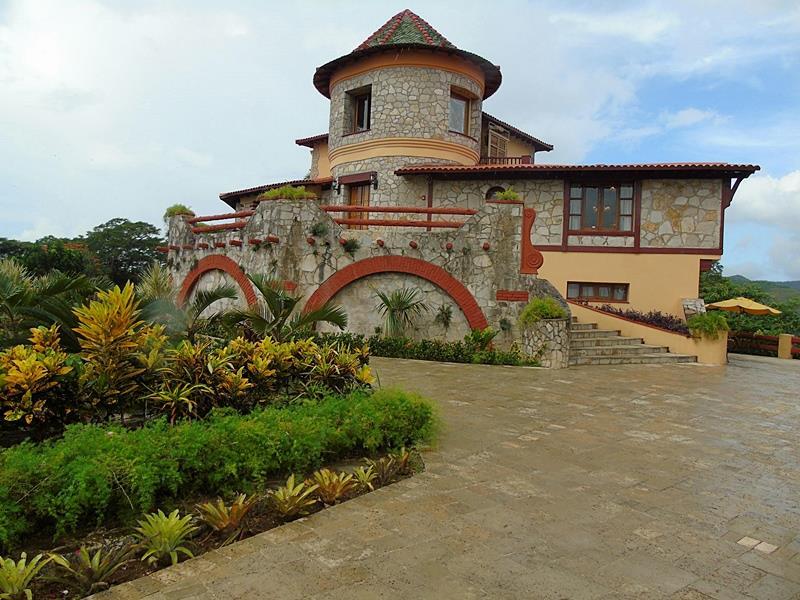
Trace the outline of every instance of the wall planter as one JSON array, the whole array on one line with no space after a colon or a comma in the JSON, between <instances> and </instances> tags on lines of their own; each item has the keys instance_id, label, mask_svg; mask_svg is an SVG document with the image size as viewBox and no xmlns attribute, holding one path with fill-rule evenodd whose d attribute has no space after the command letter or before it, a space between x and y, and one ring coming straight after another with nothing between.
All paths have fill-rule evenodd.
<instances>
[{"instance_id":1,"label":"wall planter","mask_svg":"<svg viewBox=\"0 0 800 600\"><path fill-rule=\"evenodd\" d=\"M560 318L558 319L542 319L537 322L527 326L522 331L522 350L527 354L536 358L543 367L558 369L569 367L570 318Z\"/></svg>"}]
</instances>

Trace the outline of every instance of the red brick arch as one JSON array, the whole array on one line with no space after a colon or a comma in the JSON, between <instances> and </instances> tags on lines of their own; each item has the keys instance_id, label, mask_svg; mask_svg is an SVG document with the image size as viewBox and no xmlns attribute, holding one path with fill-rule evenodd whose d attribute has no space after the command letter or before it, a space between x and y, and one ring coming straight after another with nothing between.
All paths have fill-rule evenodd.
<instances>
[{"instance_id":1,"label":"red brick arch","mask_svg":"<svg viewBox=\"0 0 800 600\"><path fill-rule=\"evenodd\" d=\"M181 286L178 297L178 303L181 304L185 303L194 287L202 275L209 271L216 270L222 271L228 274L238 285L242 291L249 306L251 306L257 303L257 297L252 284L243 271L235 262L226 256L218 255L213 255L202 258L186 277Z\"/></svg>"},{"instance_id":2,"label":"red brick arch","mask_svg":"<svg viewBox=\"0 0 800 600\"><path fill-rule=\"evenodd\" d=\"M318 308L330 300L341 290L353 282L370 275L390 272L411 274L431 282L448 294L461 309L471 329L483 329L488 327L488 321L474 297L464 285L440 267L429 262L414 258L399 256L378 256L356 262L338 271L326 280L311 296L304 307L306 311Z\"/></svg>"}]
</instances>

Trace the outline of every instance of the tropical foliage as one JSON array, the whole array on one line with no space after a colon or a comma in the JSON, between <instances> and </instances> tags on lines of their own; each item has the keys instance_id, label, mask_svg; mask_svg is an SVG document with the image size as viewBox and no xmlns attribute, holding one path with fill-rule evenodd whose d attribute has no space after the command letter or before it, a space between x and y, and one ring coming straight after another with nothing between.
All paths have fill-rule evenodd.
<instances>
[{"instance_id":1,"label":"tropical foliage","mask_svg":"<svg viewBox=\"0 0 800 600\"><path fill-rule=\"evenodd\" d=\"M395 390L379 390L374 392L358 391L345 395L331 394L318 401L306 401L281 407L258 408L243 416L229 409L216 411L204 420L182 421L171 427L164 419L150 422L135 430L115 425L69 425L61 438L42 443L23 443L0 452L0 549L32 531L59 533L75 531L78 527L152 510L163 502L172 501L201 489L206 495L226 497L234 493L253 492L264 479L288 473L305 473L319 468L328 461L411 445L431 439L437 426L432 404L416 396Z\"/></svg>"},{"instance_id":2,"label":"tropical foliage","mask_svg":"<svg viewBox=\"0 0 800 600\"><path fill-rule=\"evenodd\" d=\"M226 315L226 320L229 325L242 327L246 333L263 338L268 337L281 341L311 334L317 323L325 322L343 329L347 324L347 314L341 307L327 304L313 310L302 312L298 310L301 297L292 295L283 289L283 283L279 280L261 275L248 277L260 293L262 299L254 306L244 310L234 310Z\"/></svg>"},{"instance_id":3,"label":"tropical foliage","mask_svg":"<svg viewBox=\"0 0 800 600\"><path fill-rule=\"evenodd\" d=\"M33 596L30 587L32 582L49 561L44 555L40 554L28 560L24 551L18 561L0 556L0 599L5 600L32 600Z\"/></svg>"},{"instance_id":4,"label":"tropical foliage","mask_svg":"<svg viewBox=\"0 0 800 600\"><path fill-rule=\"evenodd\" d=\"M145 551L141 560L154 564L165 564L168 559L172 565L177 565L180 553L192 559L193 553L184 545L193 532L197 531L197 526L192 524L193 515L186 515L182 517L177 509L166 515L159 509L156 513L146 514L144 519L139 521L135 531L140 545Z\"/></svg>"},{"instance_id":5,"label":"tropical foliage","mask_svg":"<svg viewBox=\"0 0 800 600\"><path fill-rule=\"evenodd\" d=\"M425 302L419 289L404 287L387 293L380 290L375 290L375 296L379 299L376 308L384 319L384 333L386 337L402 337L408 329L412 327L415 318L428 311L428 307Z\"/></svg>"},{"instance_id":6,"label":"tropical foliage","mask_svg":"<svg viewBox=\"0 0 800 600\"><path fill-rule=\"evenodd\" d=\"M694 337L700 337L714 340L719 338L723 333L728 332L730 328L726 319L725 315L717 311L711 311L706 313L696 314L688 318L687 325L689 330Z\"/></svg>"},{"instance_id":7,"label":"tropical foliage","mask_svg":"<svg viewBox=\"0 0 800 600\"><path fill-rule=\"evenodd\" d=\"M134 551L133 547L128 544L124 544L116 549L108 549L101 547L91 551L85 546L81 546L70 558L59 554L51 554L50 558L55 566L55 574L46 578L64 585L74 590L80 597L104 591L110 587L110 579L117 571L130 561Z\"/></svg>"}]
</instances>

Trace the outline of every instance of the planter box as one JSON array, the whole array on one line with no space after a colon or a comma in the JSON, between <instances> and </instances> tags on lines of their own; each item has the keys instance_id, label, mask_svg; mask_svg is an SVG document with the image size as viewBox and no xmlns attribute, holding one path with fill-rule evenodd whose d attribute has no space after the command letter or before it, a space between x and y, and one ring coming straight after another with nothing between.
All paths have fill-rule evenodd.
<instances>
[{"instance_id":1,"label":"planter box","mask_svg":"<svg viewBox=\"0 0 800 600\"><path fill-rule=\"evenodd\" d=\"M529 327L522 330L522 348L523 352L537 359L543 367L558 369L569 367L570 321L569 317L561 319L544 319Z\"/></svg>"}]
</instances>

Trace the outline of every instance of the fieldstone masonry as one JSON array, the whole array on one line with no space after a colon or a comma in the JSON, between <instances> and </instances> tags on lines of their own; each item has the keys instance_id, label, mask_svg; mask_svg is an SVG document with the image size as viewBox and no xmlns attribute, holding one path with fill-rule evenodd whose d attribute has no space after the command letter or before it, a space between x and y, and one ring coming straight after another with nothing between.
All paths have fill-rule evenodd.
<instances>
[{"instance_id":1,"label":"fieldstone masonry","mask_svg":"<svg viewBox=\"0 0 800 600\"><path fill-rule=\"evenodd\" d=\"M570 318L564 319L555 319L541 320L522 331L522 349L528 355L537 357L542 366L557 369L569 367L569 354Z\"/></svg>"},{"instance_id":2,"label":"fieldstone masonry","mask_svg":"<svg viewBox=\"0 0 800 600\"><path fill-rule=\"evenodd\" d=\"M720 180L692 179L694 180L649 180L642 183L641 245L646 247L695 248L699 247L716 248L720 245L721 199L722 189Z\"/></svg>"},{"instance_id":3,"label":"fieldstone masonry","mask_svg":"<svg viewBox=\"0 0 800 600\"><path fill-rule=\"evenodd\" d=\"M202 271L203 259L210 256L227 256L246 274L264 273L282 279L288 287L307 301L318 288L334 274L351 265L379 256L409 257L440 268L465 287L478 306L488 326L505 332L496 340L501 347L522 341L516 323L526 301L504 300L503 292L512 291L526 297L551 295L563 302L557 291L545 280L520 273L522 204L486 204L460 228L447 230L343 230L314 201L302 200L261 201L243 229L194 234L184 217L173 217L169 224L170 249L168 263L176 283L187 281L189 295L219 283L236 283L230 274L216 269ZM359 278L337 291L332 301L342 304L351 317L351 330L370 335L383 322L376 308L375 289L389 290L401 287L419 287L431 309L410 333L416 337L439 337L458 340L469 331L468 318L451 290L434 284L424 271L417 274L385 272ZM453 318L448 331L434 323L435 314L441 305L451 306ZM357 240L359 247L352 253L346 252L340 241L345 237ZM320 237L311 236L311 228L318 223L326 224L329 233ZM237 304L244 306L244 298L241 294Z\"/></svg>"}]
</instances>

